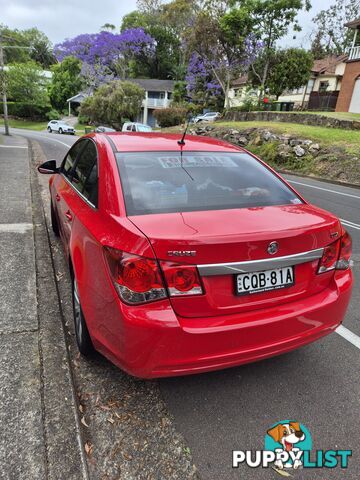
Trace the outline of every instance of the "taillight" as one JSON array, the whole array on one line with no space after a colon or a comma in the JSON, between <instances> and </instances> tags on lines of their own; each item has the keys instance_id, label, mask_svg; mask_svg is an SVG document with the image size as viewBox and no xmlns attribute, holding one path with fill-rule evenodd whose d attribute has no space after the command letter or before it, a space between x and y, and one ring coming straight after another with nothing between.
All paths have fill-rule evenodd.
<instances>
[{"instance_id":1,"label":"taillight","mask_svg":"<svg viewBox=\"0 0 360 480\"><path fill-rule=\"evenodd\" d=\"M326 272L335 269L337 261L339 257L339 252L340 242L338 239L337 241L325 247L323 253L322 257L320 260L318 268L318 273Z\"/></svg>"},{"instance_id":2,"label":"taillight","mask_svg":"<svg viewBox=\"0 0 360 480\"><path fill-rule=\"evenodd\" d=\"M345 231L344 235L340 239L333 243L325 247L322 257L319 262L318 273L321 273L336 269L339 270L344 270L350 267L350 259L352 251L352 242L351 237L348 232Z\"/></svg>"},{"instance_id":3,"label":"taillight","mask_svg":"<svg viewBox=\"0 0 360 480\"><path fill-rule=\"evenodd\" d=\"M203 291L198 272L196 266L188 265L183 265L170 262L161 261L160 263L164 274L168 290L170 296L197 295L202 294Z\"/></svg>"},{"instance_id":4,"label":"taillight","mask_svg":"<svg viewBox=\"0 0 360 480\"><path fill-rule=\"evenodd\" d=\"M344 234L340 240L341 244L340 249L340 253L339 258L336 265L336 269L341 270L345 270L349 268L350 266L350 260L352 252L352 240L350 235L346 230Z\"/></svg>"},{"instance_id":5,"label":"taillight","mask_svg":"<svg viewBox=\"0 0 360 480\"><path fill-rule=\"evenodd\" d=\"M115 287L121 299L125 302L131 304L138 304L156 300L166 298L166 291L164 287L158 265L155 260L123 252L109 247L105 247L105 254L107 261Z\"/></svg>"}]
</instances>

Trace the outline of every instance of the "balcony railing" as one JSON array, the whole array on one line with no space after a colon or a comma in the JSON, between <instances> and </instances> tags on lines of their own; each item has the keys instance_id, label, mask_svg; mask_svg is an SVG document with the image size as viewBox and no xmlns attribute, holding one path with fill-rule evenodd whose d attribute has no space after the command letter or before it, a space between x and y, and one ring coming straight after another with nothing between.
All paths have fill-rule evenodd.
<instances>
[{"instance_id":1,"label":"balcony railing","mask_svg":"<svg viewBox=\"0 0 360 480\"><path fill-rule=\"evenodd\" d=\"M360 59L360 45L351 48L349 54L349 60L353 60Z\"/></svg>"},{"instance_id":2,"label":"balcony railing","mask_svg":"<svg viewBox=\"0 0 360 480\"><path fill-rule=\"evenodd\" d=\"M148 99L143 101L143 106L147 105L148 108L163 108L167 107L170 103L170 101L169 99L153 98L146 98Z\"/></svg>"}]
</instances>

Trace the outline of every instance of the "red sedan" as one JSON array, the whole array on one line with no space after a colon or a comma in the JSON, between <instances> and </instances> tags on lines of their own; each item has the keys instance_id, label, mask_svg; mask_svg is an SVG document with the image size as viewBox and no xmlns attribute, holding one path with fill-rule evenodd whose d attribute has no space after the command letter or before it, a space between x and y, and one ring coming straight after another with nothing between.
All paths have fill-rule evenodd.
<instances>
[{"instance_id":1,"label":"red sedan","mask_svg":"<svg viewBox=\"0 0 360 480\"><path fill-rule=\"evenodd\" d=\"M228 143L209 138L189 136L182 143L177 135L111 133L90 135L77 140L58 169L54 160L39 166L40 173L54 173L50 180L52 228L61 237L72 278L75 327L79 350L86 355L96 349L121 368L132 375L147 378L198 373L243 364L293 350L332 332L343 320L351 296L352 274L350 269L351 239L335 216L308 203L273 170L249 152Z\"/></svg>"}]
</instances>

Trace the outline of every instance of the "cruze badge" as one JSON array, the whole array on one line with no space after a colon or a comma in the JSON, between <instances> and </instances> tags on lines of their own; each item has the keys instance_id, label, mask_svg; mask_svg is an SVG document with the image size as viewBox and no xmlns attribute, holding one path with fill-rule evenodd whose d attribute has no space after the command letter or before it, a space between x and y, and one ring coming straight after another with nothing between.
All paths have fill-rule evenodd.
<instances>
[{"instance_id":1,"label":"cruze badge","mask_svg":"<svg viewBox=\"0 0 360 480\"><path fill-rule=\"evenodd\" d=\"M187 250L182 250L180 251L169 251L167 252L169 256L177 256L181 257L186 256L194 256L196 255L196 251L192 250L193 251Z\"/></svg>"},{"instance_id":2,"label":"cruze badge","mask_svg":"<svg viewBox=\"0 0 360 480\"><path fill-rule=\"evenodd\" d=\"M267 250L270 255L272 255L278 252L279 246L277 242L276 241L272 241L268 246Z\"/></svg>"}]
</instances>

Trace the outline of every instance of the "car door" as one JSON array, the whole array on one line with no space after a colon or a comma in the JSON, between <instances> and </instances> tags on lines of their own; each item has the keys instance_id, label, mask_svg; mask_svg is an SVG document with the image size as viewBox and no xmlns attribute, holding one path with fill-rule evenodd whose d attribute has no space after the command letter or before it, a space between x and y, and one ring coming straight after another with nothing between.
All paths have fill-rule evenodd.
<instances>
[{"instance_id":1,"label":"car door","mask_svg":"<svg viewBox=\"0 0 360 480\"><path fill-rule=\"evenodd\" d=\"M64 224L64 232L66 239L65 244L67 249L69 248L70 240L74 223L79 216L86 215L86 211L90 208L92 209L97 207L97 171L96 167L97 161L97 150L94 142L89 139L84 139L84 146L79 152L76 158L75 164L69 177L69 181L62 207L66 211L63 211ZM93 188L96 184L96 189Z\"/></svg>"},{"instance_id":2,"label":"car door","mask_svg":"<svg viewBox=\"0 0 360 480\"><path fill-rule=\"evenodd\" d=\"M74 144L65 157L60 168L60 175L57 175L53 183L51 194L52 194L52 203L59 227L60 234L66 250L69 241L71 230L71 215L68 204L69 195L72 195L72 177L77 157L86 145L86 140L80 140Z\"/></svg>"}]
</instances>

